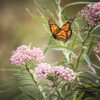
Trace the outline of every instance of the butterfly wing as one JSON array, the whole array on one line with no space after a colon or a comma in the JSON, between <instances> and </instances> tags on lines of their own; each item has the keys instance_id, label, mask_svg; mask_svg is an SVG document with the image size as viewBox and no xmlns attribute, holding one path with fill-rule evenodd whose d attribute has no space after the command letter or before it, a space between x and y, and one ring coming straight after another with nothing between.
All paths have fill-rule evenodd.
<instances>
[{"instance_id":1,"label":"butterfly wing","mask_svg":"<svg viewBox=\"0 0 100 100\"><path fill-rule=\"evenodd\" d=\"M63 37L66 36L66 39L64 40L66 42L71 37L71 34L72 34L71 26L75 18L75 17L73 17L67 22L65 24L63 24L63 26L61 27L61 30L65 31L65 33L63 32L64 34L66 33L66 35L64 35L62 34ZM59 33L57 34L59 36ZM62 32L62 31L61 31Z\"/></svg>"},{"instance_id":2,"label":"butterfly wing","mask_svg":"<svg viewBox=\"0 0 100 100\"><path fill-rule=\"evenodd\" d=\"M59 31L60 29L57 25L53 19L49 19L49 23L48 21L50 29L52 33L52 35L56 40L56 35Z\"/></svg>"},{"instance_id":3,"label":"butterfly wing","mask_svg":"<svg viewBox=\"0 0 100 100\"><path fill-rule=\"evenodd\" d=\"M76 17L72 17L71 19L64 24L63 25L61 28L63 30L68 31L70 28L75 18Z\"/></svg>"},{"instance_id":4,"label":"butterfly wing","mask_svg":"<svg viewBox=\"0 0 100 100\"><path fill-rule=\"evenodd\" d=\"M67 32L61 29L60 30L56 35L56 39L60 40L64 42L66 42L66 38L68 37L66 33Z\"/></svg>"}]
</instances>

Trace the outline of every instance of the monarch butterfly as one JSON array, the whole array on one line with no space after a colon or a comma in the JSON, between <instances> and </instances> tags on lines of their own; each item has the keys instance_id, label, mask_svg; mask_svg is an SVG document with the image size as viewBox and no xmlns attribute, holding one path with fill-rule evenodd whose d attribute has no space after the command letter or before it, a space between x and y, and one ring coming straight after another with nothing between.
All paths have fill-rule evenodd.
<instances>
[{"instance_id":1,"label":"monarch butterfly","mask_svg":"<svg viewBox=\"0 0 100 100\"><path fill-rule=\"evenodd\" d=\"M54 38L55 39L60 40L64 42L65 42L71 37L72 33L71 26L75 18L76 17L72 17L69 21L65 22L61 27L58 27L58 26L53 19L49 19L49 21L48 21L50 29L52 33L52 35Z\"/></svg>"}]
</instances>

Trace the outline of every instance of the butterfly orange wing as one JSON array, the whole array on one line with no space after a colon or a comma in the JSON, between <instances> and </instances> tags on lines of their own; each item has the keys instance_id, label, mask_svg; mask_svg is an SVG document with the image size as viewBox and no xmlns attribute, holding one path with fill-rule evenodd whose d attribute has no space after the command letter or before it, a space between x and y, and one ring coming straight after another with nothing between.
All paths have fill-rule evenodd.
<instances>
[{"instance_id":1,"label":"butterfly orange wing","mask_svg":"<svg viewBox=\"0 0 100 100\"><path fill-rule=\"evenodd\" d=\"M75 18L76 17L73 17L61 27L61 30L64 30L66 33L66 41L71 37L72 33L71 26Z\"/></svg>"},{"instance_id":2,"label":"butterfly orange wing","mask_svg":"<svg viewBox=\"0 0 100 100\"><path fill-rule=\"evenodd\" d=\"M71 30L70 30L66 32L66 31L61 29L56 35L56 39L60 40L64 42L66 42L69 38L69 37L71 34L72 33Z\"/></svg>"},{"instance_id":3,"label":"butterfly orange wing","mask_svg":"<svg viewBox=\"0 0 100 100\"><path fill-rule=\"evenodd\" d=\"M62 41L65 42L70 38L72 33L71 26L72 23L75 18L74 16L73 18L72 18L67 22L64 24L63 25L60 29L60 30L56 35L56 37L57 39Z\"/></svg>"},{"instance_id":4,"label":"butterfly orange wing","mask_svg":"<svg viewBox=\"0 0 100 100\"><path fill-rule=\"evenodd\" d=\"M58 33L60 29L57 25L53 19L49 19L49 26L51 31L54 38L56 38L56 34Z\"/></svg>"},{"instance_id":5,"label":"butterfly orange wing","mask_svg":"<svg viewBox=\"0 0 100 100\"><path fill-rule=\"evenodd\" d=\"M69 21L64 24L63 25L61 28L63 30L67 32L71 27L72 24L75 18L76 17L72 17Z\"/></svg>"}]
</instances>

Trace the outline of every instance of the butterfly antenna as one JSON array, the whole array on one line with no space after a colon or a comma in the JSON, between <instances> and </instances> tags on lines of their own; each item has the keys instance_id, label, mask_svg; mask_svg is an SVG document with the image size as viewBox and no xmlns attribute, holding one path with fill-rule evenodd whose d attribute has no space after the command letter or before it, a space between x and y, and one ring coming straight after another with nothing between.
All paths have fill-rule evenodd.
<instances>
[{"instance_id":1,"label":"butterfly antenna","mask_svg":"<svg viewBox=\"0 0 100 100\"><path fill-rule=\"evenodd\" d=\"M69 19L65 16L64 15L65 20L67 20Z\"/></svg>"},{"instance_id":2,"label":"butterfly antenna","mask_svg":"<svg viewBox=\"0 0 100 100\"><path fill-rule=\"evenodd\" d=\"M75 16L71 18L72 22L73 22L76 17L77 16Z\"/></svg>"},{"instance_id":3,"label":"butterfly antenna","mask_svg":"<svg viewBox=\"0 0 100 100\"><path fill-rule=\"evenodd\" d=\"M71 24L72 24L74 20L76 17L77 16L75 16L71 18L68 22Z\"/></svg>"}]
</instances>

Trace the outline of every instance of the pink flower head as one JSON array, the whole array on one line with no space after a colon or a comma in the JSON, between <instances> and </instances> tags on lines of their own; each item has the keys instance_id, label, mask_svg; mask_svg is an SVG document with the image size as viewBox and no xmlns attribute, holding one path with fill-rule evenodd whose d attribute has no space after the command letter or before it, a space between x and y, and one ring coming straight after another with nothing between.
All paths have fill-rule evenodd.
<instances>
[{"instance_id":1,"label":"pink flower head","mask_svg":"<svg viewBox=\"0 0 100 100\"><path fill-rule=\"evenodd\" d=\"M11 57L10 59L12 64L16 64L14 65L19 66L22 64L25 64L24 57L24 55L22 53L18 52L16 53L14 53Z\"/></svg>"},{"instance_id":2,"label":"pink flower head","mask_svg":"<svg viewBox=\"0 0 100 100\"><path fill-rule=\"evenodd\" d=\"M93 48L93 51L98 54L100 54L100 44L97 44L99 45L95 45Z\"/></svg>"},{"instance_id":3,"label":"pink flower head","mask_svg":"<svg viewBox=\"0 0 100 100\"><path fill-rule=\"evenodd\" d=\"M86 6L86 8L85 6L83 10L81 10L81 12L79 14L79 16L84 18L87 23L92 26L97 25L100 21L100 2L92 4Z\"/></svg>"},{"instance_id":4,"label":"pink flower head","mask_svg":"<svg viewBox=\"0 0 100 100\"><path fill-rule=\"evenodd\" d=\"M52 77L55 76L53 77L58 77L58 79L61 79L65 81L70 82L74 81L76 77L76 75L72 69L62 67L62 66L51 67L49 64L45 63L40 63L42 64L38 64L38 66L35 70L36 75L40 77L41 78L46 78L47 79L49 75L52 75Z\"/></svg>"},{"instance_id":5,"label":"pink flower head","mask_svg":"<svg viewBox=\"0 0 100 100\"><path fill-rule=\"evenodd\" d=\"M13 52L11 58L10 59L12 64L16 65L17 66L21 66L19 65L26 64L24 63L28 61L35 60L37 62L41 62L44 58L42 50L38 49L40 48L35 48L31 49L31 48L25 45L21 45L23 46L18 47L16 51Z\"/></svg>"},{"instance_id":6,"label":"pink flower head","mask_svg":"<svg viewBox=\"0 0 100 100\"><path fill-rule=\"evenodd\" d=\"M74 79L75 81L76 75L73 71L72 69L61 67L63 66L58 66L56 67L55 68L55 73L57 77L59 77L68 82L72 82Z\"/></svg>"},{"instance_id":7,"label":"pink flower head","mask_svg":"<svg viewBox=\"0 0 100 100\"><path fill-rule=\"evenodd\" d=\"M40 63L42 64L38 64L38 66L35 70L35 72L37 75L38 76L41 78L47 78L47 77L50 72L52 72L53 69L52 68L49 64L45 63Z\"/></svg>"},{"instance_id":8,"label":"pink flower head","mask_svg":"<svg viewBox=\"0 0 100 100\"><path fill-rule=\"evenodd\" d=\"M35 48L35 46L32 50L32 55L35 61L36 60L38 62L40 62L44 60L44 56L43 51L39 48Z\"/></svg>"}]
</instances>

